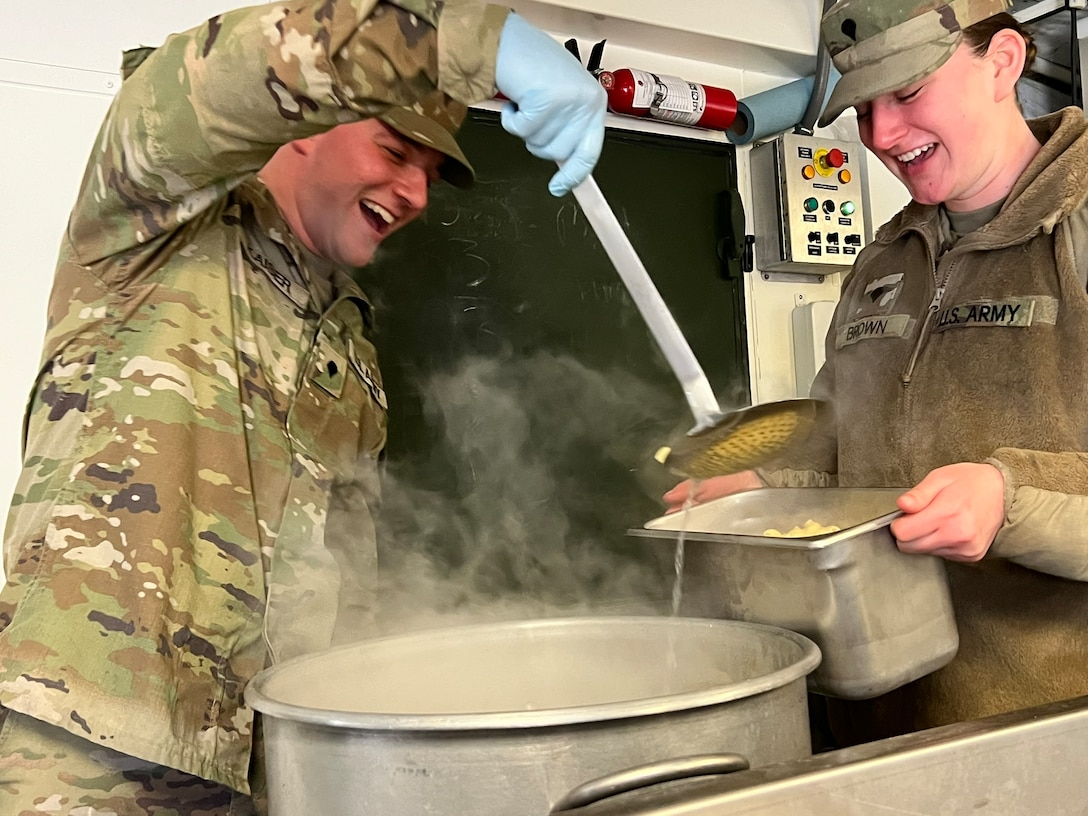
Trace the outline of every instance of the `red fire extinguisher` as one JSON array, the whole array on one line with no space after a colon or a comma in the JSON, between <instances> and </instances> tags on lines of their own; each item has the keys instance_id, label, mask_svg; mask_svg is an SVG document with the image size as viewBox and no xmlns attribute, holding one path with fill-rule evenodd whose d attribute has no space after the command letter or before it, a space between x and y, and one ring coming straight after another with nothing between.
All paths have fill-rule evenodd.
<instances>
[{"instance_id":1,"label":"red fire extinguisher","mask_svg":"<svg viewBox=\"0 0 1088 816\"><path fill-rule=\"evenodd\" d=\"M649 118L680 124L712 129L727 130L734 122L737 112L737 98L728 90L694 83L675 77L633 69L623 68L612 71L598 71L597 76L607 95L609 109L616 113Z\"/></svg>"}]
</instances>

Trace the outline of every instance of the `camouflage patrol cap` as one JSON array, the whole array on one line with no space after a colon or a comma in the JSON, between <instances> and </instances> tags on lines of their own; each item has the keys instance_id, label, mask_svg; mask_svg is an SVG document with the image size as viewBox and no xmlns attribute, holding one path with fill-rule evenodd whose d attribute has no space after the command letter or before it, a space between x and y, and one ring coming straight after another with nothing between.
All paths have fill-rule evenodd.
<instances>
[{"instance_id":1,"label":"camouflage patrol cap","mask_svg":"<svg viewBox=\"0 0 1088 816\"><path fill-rule=\"evenodd\" d=\"M436 90L410 107L393 107L380 114L378 118L406 138L439 151L447 157L439 169L439 176L454 186L463 189L472 186L475 179L474 171L454 137L467 114L467 107Z\"/></svg>"},{"instance_id":2,"label":"camouflage patrol cap","mask_svg":"<svg viewBox=\"0 0 1088 816\"><path fill-rule=\"evenodd\" d=\"M823 15L821 35L841 76L818 123L823 127L833 121L846 109L907 86L924 78L938 69L953 55L962 38L962 30L1006 10L1011 0L839 0Z\"/></svg>"}]
</instances>

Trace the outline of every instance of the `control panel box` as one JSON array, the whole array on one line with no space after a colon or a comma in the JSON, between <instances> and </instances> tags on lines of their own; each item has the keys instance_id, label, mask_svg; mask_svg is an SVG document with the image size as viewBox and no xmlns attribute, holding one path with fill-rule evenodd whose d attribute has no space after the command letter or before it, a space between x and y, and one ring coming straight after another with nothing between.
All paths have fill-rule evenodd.
<instances>
[{"instance_id":1,"label":"control panel box","mask_svg":"<svg viewBox=\"0 0 1088 816\"><path fill-rule=\"evenodd\" d=\"M790 133L753 147L750 153L754 214L756 266L762 271L803 273L825 275L850 267L871 234L866 213L864 189L864 148L861 144Z\"/></svg>"}]
</instances>

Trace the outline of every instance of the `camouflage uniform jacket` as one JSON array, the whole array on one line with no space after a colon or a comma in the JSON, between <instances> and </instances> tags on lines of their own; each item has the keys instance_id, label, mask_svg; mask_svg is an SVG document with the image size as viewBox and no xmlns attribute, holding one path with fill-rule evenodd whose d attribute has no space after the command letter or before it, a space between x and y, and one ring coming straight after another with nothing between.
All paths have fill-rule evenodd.
<instances>
[{"instance_id":1,"label":"camouflage uniform jacket","mask_svg":"<svg viewBox=\"0 0 1088 816\"><path fill-rule=\"evenodd\" d=\"M855 741L986 716L1088 694L1088 403L1088 301L1083 270L1088 261L1088 246L1074 246L1088 219L1088 128L1082 111L1073 108L1029 123L1042 147L992 222L943 248L940 209L912 202L879 231L875 241L861 253L844 287L826 343L826 362L813 391L833 401L838 418L827 417L806 451L792 456L791 467L764 476L773 485L914 486L933 468L959 462L991 462L1003 472L1006 486L1005 519L986 558L976 564L947 563L960 636L959 653L950 665L881 700L856 705L851 717Z\"/></svg>"},{"instance_id":2,"label":"camouflage uniform jacket","mask_svg":"<svg viewBox=\"0 0 1088 816\"><path fill-rule=\"evenodd\" d=\"M385 406L373 348L366 336L369 309L348 274L323 265L296 242L255 174L281 144L444 90L453 109L494 94L494 57L507 10L455 0L298 0L237 10L170 38L130 72L103 123L63 242L51 300L42 366L28 407L24 463L5 537L6 584L0 596L0 703L117 750L247 791L253 716L242 700L243 685L267 662L262 633L276 601L266 574L280 571L287 609L305 622L312 611L336 614L335 588L313 582L339 555L320 549L331 484L355 476L356 458L373 462L385 440ZM310 629L307 635L319 645L329 634ZM299 651L295 641L278 658Z\"/></svg>"}]
</instances>

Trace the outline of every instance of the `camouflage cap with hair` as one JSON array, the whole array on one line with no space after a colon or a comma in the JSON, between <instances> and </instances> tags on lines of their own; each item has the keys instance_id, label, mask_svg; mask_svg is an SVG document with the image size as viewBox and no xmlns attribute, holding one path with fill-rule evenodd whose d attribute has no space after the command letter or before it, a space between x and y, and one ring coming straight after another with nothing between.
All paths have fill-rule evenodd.
<instances>
[{"instance_id":1,"label":"camouflage cap with hair","mask_svg":"<svg viewBox=\"0 0 1088 816\"><path fill-rule=\"evenodd\" d=\"M469 188L475 180L474 170L458 144L455 137L467 113L466 107L440 91L434 91L411 106L391 107L378 116L381 121L408 139L439 151L447 157L438 170L441 177L457 188Z\"/></svg>"},{"instance_id":2,"label":"camouflage cap with hair","mask_svg":"<svg viewBox=\"0 0 1088 816\"><path fill-rule=\"evenodd\" d=\"M821 35L841 76L818 123L824 126L835 120L844 110L907 86L924 78L935 71L951 57L962 40L962 30L1008 9L1011 0L839 0L822 18Z\"/></svg>"}]
</instances>

